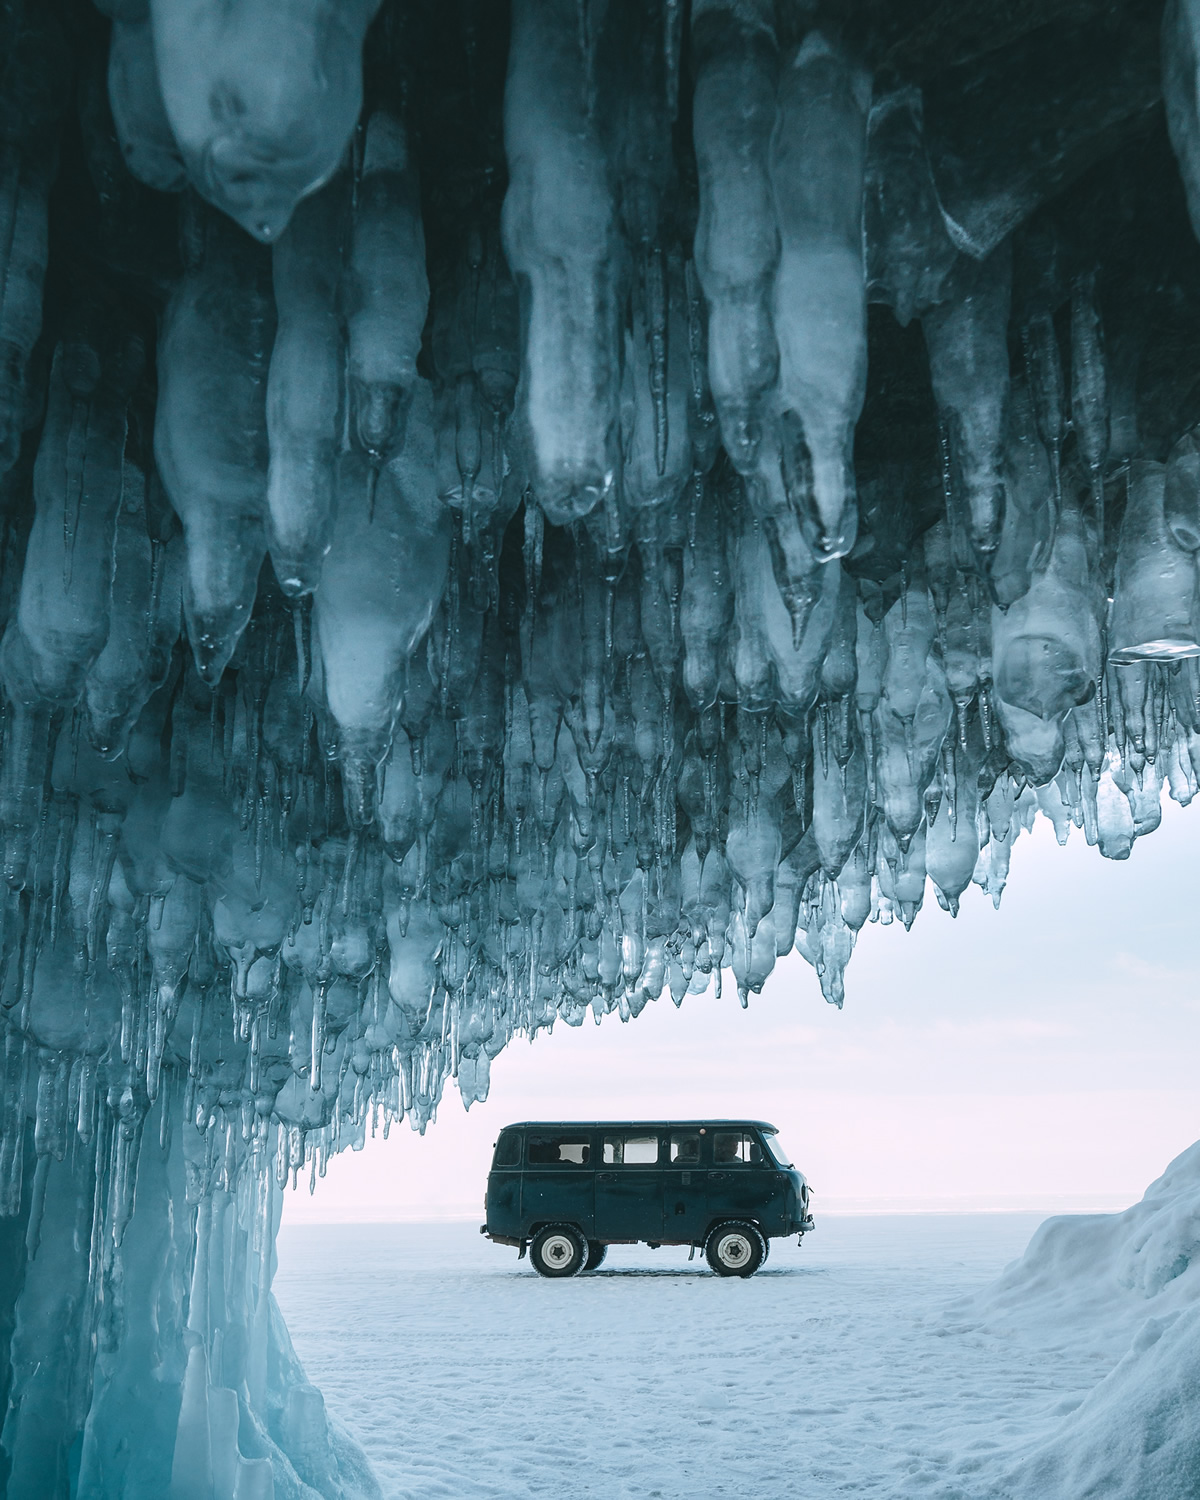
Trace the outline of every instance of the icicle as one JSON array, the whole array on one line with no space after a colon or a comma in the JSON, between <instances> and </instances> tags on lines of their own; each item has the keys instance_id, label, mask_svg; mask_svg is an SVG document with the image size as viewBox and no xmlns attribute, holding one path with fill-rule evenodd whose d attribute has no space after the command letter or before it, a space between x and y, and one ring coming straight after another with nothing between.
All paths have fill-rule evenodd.
<instances>
[{"instance_id":1,"label":"icicle","mask_svg":"<svg viewBox=\"0 0 1200 1500\"><path fill-rule=\"evenodd\" d=\"M4 1030L2 1088L0 1095L0 1218L13 1218L20 1212L25 1139L25 1096L27 1073L27 1057L24 1039L15 1028L9 1027Z\"/></svg>"},{"instance_id":2,"label":"icicle","mask_svg":"<svg viewBox=\"0 0 1200 1500\"><path fill-rule=\"evenodd\" d=\"M852 457L853 435L866 390L866 279L862 241L863 182L871 80L830 40L812 31L782 74L768 164L781 246L774 286L773 318L779 349L779 447L789 499L817 561L844 556L855 543L858 521Z\"/></svg>"},{"instance_id":3,"label":"icicle","mask_svg":"<svg viewBox=\"0 0 1200 1500\"><path fill-rule=\"evenodd\" d=\"M1053 506L1047 531L1052 537L1057 525L1057 517L1062 505L1062 462L1061 453L1065 421L1063 380L1057 336L1052 315L1048 310L1040 310L1030 318L1021 332L1027 375L1032 393L1037 430L1050 458Z\"/></svg>"},{"instance_id":4,"label":"icicle","mask_svg":"<svg viewBox=\"0 0 1200 1500\"><path fill-rule=\"evenodd\" d=\"M231 11L176 7L167 0L153 0L150 7L156 67L167 118L194 187L264 243L278 240L299 200L331 176L345 152L362 106L360 57L365 31L377 7L373 0L348 0L333 17L307 0L285 16L269 5ZM262 88L263 68L269 69L273 87Z\"/></svg>"},{"instance_id":5,"label":"icicle","mask_svg":"<svg viewBox=\"0 0 1200 1500\"><path fill-rule=\"evenodd\" d=\"M1071 308L1071 421L1079 450L1089 472L1101 541L1104 533L1104 471L1109 449L1110 433L1108 379L1102 327L1096 297L1095 272L1077 279L1072 289Z\"/></svg>"}]
</instances>

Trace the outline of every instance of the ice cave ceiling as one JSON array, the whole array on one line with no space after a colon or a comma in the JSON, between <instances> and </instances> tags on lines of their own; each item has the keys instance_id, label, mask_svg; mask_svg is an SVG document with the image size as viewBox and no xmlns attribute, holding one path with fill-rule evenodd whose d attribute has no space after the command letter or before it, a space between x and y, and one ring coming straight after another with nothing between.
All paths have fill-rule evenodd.
<instances>
[{"instance_id":1,"label":"ice cave ceiling","mask_svg":"<svg viewBox=\"0 0 1200 1500\"><path fill-rule=\"evenodd\" d=\"M51 1171L87 1159L97 1244L85 1282L93 1319L134 1202L143 1136L184 1131L189 1204L230 1189L247 1163L284 1177L387 1119L428 1119L451 1073L468 1102L487 1093L489 1062L514 1035L694 992L729 970L744 998L794 946L837 1004L856 934L867 920L912 922L927 894L952 911L973 879L999 901L1013 840L1039 810L1116 859L1198 786L1200 712L1200 259L1188 209L1200 225L1199 2L875 0L512 0L4 0L0 7L0 467L3 756L0 772L0 1208L36 1246Z\"/></svg>"}]
</instances>

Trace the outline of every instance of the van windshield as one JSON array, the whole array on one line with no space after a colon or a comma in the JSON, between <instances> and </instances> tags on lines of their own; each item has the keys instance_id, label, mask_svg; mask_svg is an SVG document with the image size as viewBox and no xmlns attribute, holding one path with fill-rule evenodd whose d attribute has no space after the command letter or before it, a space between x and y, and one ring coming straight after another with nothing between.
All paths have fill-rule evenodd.
<instances>
[{"instance_id":1,"label":"van windshield","mask_svg":"<svg viewBox=\"0 0 1200 1500\"><path fill-rule=\"evenodd\" d=\"M786 1168L792 1165L791 1158L782 1145L777 1134L771 1133L764 1133L765 1142L772 1157L778 1166Z\"/></svg>"}]
</instances>

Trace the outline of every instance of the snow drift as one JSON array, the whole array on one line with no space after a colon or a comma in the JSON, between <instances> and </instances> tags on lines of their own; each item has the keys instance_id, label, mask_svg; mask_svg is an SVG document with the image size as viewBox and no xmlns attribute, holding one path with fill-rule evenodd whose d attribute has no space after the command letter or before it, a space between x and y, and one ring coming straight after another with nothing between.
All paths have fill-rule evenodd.
<instances>
[{"instance_id":1,"label":"snow drift","mask_svg":"<svg viewBox=\"0 0 1200 1500\"><path fill-rule=\"evenodd\" d=\"M991 1287L962 1309L994 1335L1019 1337L1040 1348L1067 1343L1117 1363L1052 1436L1021 1457L1008 1474L1003 1491L1016 1497L1070 1496L1074 1500L1139 1500L1190 1495L1200 1490L1200 1147L1197 1143L1174 1160L1138 1203L1122 1214L1052 1217L1037 1230L1026 1253Z\"/></svg>"}]
</instances>

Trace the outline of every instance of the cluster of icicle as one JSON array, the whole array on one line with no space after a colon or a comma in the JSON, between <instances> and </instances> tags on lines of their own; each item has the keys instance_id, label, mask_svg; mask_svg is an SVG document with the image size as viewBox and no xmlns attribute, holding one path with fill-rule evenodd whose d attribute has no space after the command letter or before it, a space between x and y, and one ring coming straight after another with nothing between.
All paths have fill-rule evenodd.
<instances>
[{"instance_id":1,"label":"cluster of icicle","mask_svg":"<svg viewBox=\"0 0 1200 1500\"><path fill-rule=\"evenodd\" d=\"M811 961L831 1002L864 922L913 921L928 888L952 912L972 879L999 901L1013 840L1039 810L1117 859L1159 821L1162 787L1186 804L1200 767L1196 562L1200 539L1200 438L1185 432L1164 463L1141 457L1107 363L1095 266L1048 275L1014 314L1012 233L1029 204L977 231L941 201L915 88L880 89L831 30L783 38L770 0L693 0L686 38L678 0L616 5L593 35L586 2L513 0L502 158L456 244L427 266L415 137L401 94L363 97L361 52L378 0L102 0L107 23L70 32L54 4L8 6L0 106L0 458L3 507L0 1209L35 1248L53 1226L64 1264L39 1259L11 1358L23 1395L0 1438L12 1474L54 1486L81 1460L93 1494L121 1493L115 1408L146 1376L139 1325L119 1322L135 1255L120 1251L138 1194L177 1212L145 1220L145 1262L182 1359L163 1420L161 1494L250 1497L306 1463L340 1486L329 1441L304 1458L307 1388L237 1449L196 1436L268 1406L269 1276L269 1186L404 1115L423 1128L452 1074L466 1103L486 1096L490 1061L514 1036L698 992L731 970L743 1002L793 947ZM852 451L868 379L867 301L921 324L941 435L942 486L931 522L883 569L892 471L857 495ZM58 288L56 317L41 316L56 174L66 155L117 220L131 203L171 226L171 254L135 222L99 247L92 281ZM1191 13L1185 3L1169 10L1168 117L1187 183L1200 192ZM90 1355L42 1366L68 1286ZM165 1253L199 1204L204 1256ZM218 1263L234 1288L209 1305Z\"/></svg>"}]
</instances>

